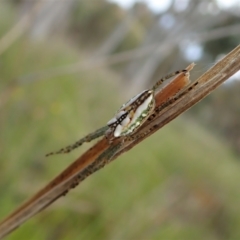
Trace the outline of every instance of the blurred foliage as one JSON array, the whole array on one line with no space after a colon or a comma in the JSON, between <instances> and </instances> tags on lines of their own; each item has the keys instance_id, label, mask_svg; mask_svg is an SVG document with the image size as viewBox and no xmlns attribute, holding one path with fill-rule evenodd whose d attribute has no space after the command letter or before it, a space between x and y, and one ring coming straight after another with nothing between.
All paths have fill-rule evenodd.
<instances>
[{"instance_id":1,"label":"blurred foliage","mask_svg":"<svg viewBox=\"0 0 240 240\"><path fill-rule=\"evenodd\" d=\"M107 38L120 22L121 22L126 18L128 13L116 4L107 2L103 0L84 1L78 0L74 2L73 11L71 15L69 31L70 36L76 41L74 42L80 43L86 47L90 49L98 47L100 42L104 42ZM131 49L138 46L142 40L145 35L148 28L153 22L154 16L146 6L146 5L141 3L137 3L132 10L138 19L131 28L127 35L120 44L113 52L119 52L125 50Z\"/></svg>"},{"instance_id":2,"label":"blurred foliage","mask_svg":"<svg viewBox=\"0 0 240 240\"><path fill-rule=\"evenodd\" d=\"M204 129L185 115L167 126L113 163L87 179L77 188L26 223L6 238L11 240L28 239L142 239L240 239L240 220L239 163L230 148L230 143L215 136L210 129ZM1 154L0 169L0 218L2 219L21 203L34 194L74 160L89 144L68 155L61 155L50 158L43 158L44 154L75 141L84 135L104 125L124 100L120 95L124 96L124 88L118 83L120 77L111 69L106 68L86 70L80 70L76 73L21 84L18 77L33 72L63 66L86 58L86 54L65 42L50 39L45 42L33 42L25 36L13 44L0 58L0 150ZM73 19L72 31L81 30L80 38L86 46L94 45L97 38L104 39L118 21L124 17L124 11L115 5L100 1L93 5L88 1L78 1ZM201 105L193 108L196 114L203 119L210 115L206 121L219 128L234 135L239 127L239 85L234 83L221 88ZM15 11L10 5L0 5L0 36L3 36L14 22ZM137 23L129 37L133 39L135 34L138 41L151 23L151 17L144 19L142 24ZM125 49L123 41L119 50ZM135 44L133 40L126 48ZM102 5L111 10L106 11Z\"/></svg>"},{"instance_id":3,"label":"blurred foliage","mask_svg":"<svg viewBox=\"0 0 240 240\"><path fill-rule=\"evenodd\" d=\"M240 106L239 108L240 96L239 92L240 90L240 81L235 81L228 83L226 83L218 89L218 90L202 101L201 106L200 104L191 110L192 115L198 116L202 123L204 123L209 129L213 129L217 132L224 137L229 140L229 145L231 145L236 152L236 153L240 154Z\"/></svg>"},{"instance_id":4,"label":"blurred foliage","mask_svg":"<svg viewBox=\"0 0 240 240\"><path fill-rule=\"evenodd\" d=\"M110 34L110 32L114 29L116 25L124 16L124 11L119 7L115 4L108 3L104 0L98 1L100 0L94 0L92 1L75 1L74 4L73 13L71 16L70 30L71 30L70 34L74 34L72 35L75 36L75 40L80 41L85 45L91 47L96 46L99 42L103 41L106 36Z\"/></svg>"},{"instance_id":5,"label":"blurred foliage","mask_svg":"<svg viewBox=\"0 0 240 240\"><path fill-rule=\"evenodd\" d=\"M237 36L228 36L218 39L219 40L208 41L204 43L204 49L205 51L211 59L212 63L216 58L219 57L219 53L224 54L226 54L232 50L235 46L239 44L239 35L235 35ZM239 17L237 16L232 15L232 16L226 19L226 20L216 24L211 28L208 30L213 30L222 27L231 27L232 25L239 24Z\"/></svg>"}]
</instances>

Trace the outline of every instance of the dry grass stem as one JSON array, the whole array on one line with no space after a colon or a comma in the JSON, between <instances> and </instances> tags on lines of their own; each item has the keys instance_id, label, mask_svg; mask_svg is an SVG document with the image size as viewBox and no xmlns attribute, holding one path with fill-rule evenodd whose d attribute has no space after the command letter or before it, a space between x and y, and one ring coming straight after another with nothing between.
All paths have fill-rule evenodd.
<instances>
[{"instance_id":1,"label":"dry grass stem","mask_svg":"<svg viewBox=\"0 0 240 240\"><path fill-rule=\"evenodd\" d=\"M67 192L78 184L91 174L104 166L111 161L117 158L118 156L127 151L162 127L205 97L217 87L235 73L240 70L240 46L237 46L236 48L194 82L189 83L189 72L186 76L182 73L177 76L163 89L156 94L156 105L155 113L143 125L135 135L139 136L133 140L122 142L118 138L110 145L104 137L101 140L88 150L66 169L35 195L0 223L0 238L4 237L30 218L51 204L60 197L67 194ZM192 69L194 64L188 65L188 72Z\"/></svg>"}]
</instances>

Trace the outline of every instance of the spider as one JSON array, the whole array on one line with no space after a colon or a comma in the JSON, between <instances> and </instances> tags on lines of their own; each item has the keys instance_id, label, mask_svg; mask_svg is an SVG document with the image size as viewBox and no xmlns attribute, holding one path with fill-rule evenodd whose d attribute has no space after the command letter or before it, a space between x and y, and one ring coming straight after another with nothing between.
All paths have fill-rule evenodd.
<instances>
[{"instance_id":1,"label":"spider","mask_svg":"<svg viewBox=\"0 0 240 240\"><path fill-rule=\"evenodd\" d=\"M114 139L118 138L123 137L123 142L126 137L132 136L152 114L154 112L155 104L155 94L160 85L165 81L179 74L189 72L185 69L168 74L162 78L154 84L152 88L143 91L137 95L121 106L121 107L110 121L108 121L107 125L99 129L94 132L87 135L76 142L55 152L51 152L45 155L48 156L57 154L68 153L77 148L86 142L90 142L95 139L105 135L109 142L110 145Z\"/></svg>"}]
</instances>

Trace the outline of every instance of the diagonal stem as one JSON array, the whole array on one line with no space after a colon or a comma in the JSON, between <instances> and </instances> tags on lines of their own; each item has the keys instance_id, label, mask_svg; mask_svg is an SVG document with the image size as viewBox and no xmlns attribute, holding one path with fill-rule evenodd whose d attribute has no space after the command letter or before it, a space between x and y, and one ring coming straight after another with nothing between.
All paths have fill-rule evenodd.
<instances>
[{"instance_id":1,"label":"diagonal stem","mask_svg":"<svg viewBox=\"0 0 240 240\"><path fill-rule=\"evenodd\" d=\"M0 223L0 239L7 235L33 216L57 200L60 196L64 195L72 188L90 174L103 167L108 163L116 158L123 153L129 150L143 140L165 125L169 122L188 109L205 97L217 87L235 73L240 70L240 45L236 47L236 48L200 77L179 94L177 98L162 110L158 114L153 120L146 122L136 134L140 134L147 131L147 133L136 139L131 142L125 142L120 144L118 138L110 145L104 137L101 140L88 150L66 169L29 200L11 214ZM163 95L161 91L156 96L156 102L160 102ZM88 171L91 167L94 171ZM83 176L78 181L79 176Z\"/></svg>"}]
</instances>

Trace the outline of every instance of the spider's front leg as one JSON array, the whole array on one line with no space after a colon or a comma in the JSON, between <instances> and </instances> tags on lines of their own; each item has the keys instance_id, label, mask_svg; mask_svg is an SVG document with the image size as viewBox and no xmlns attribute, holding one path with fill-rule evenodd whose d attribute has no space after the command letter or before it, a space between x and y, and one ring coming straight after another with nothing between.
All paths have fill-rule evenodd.
<instances>
[{"instance_id":1,"label":"spider's front leg","mask_svg":"<svg viewBox=\"0 0 240 240\"><path fill-rule=\"evenodd\" d=\"M75 143L65 147L55 152L51 152L45 155L48 156L58 154L68 153L82 145L83 143L87 142L91 142L91 141L104 135L105 135L106 131L108 130L108 126L105 126L99 129L94 132L87 135L76 142Z\"/></svg>"},{"instance_id":2,"label":"spider's front leg","mask_svg":"<svg viewBox=\"0 0 240 240\"><path fill-rule=\"evenodd\" d=\"M186 69L181 69L183 70L179 70L171 73L165 76L158 81L156 82L152 88L153 91L155 91L162 83L171 78L181 73L186 73L189 71Z\"/></svg>"}]
</instances>

